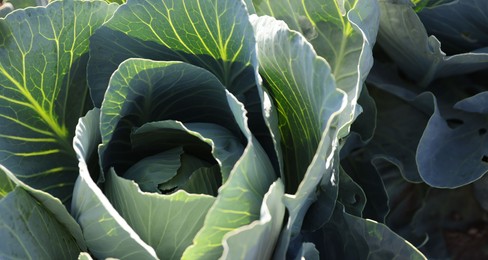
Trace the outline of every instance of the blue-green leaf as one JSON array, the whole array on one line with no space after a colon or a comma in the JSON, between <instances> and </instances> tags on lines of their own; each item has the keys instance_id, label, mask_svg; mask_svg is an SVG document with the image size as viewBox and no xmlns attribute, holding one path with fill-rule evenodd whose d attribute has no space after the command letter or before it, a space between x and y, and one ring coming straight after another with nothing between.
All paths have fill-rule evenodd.
<instances>
[{"instance_id":1,"label":"blue-green leaf","mask_svg":"<svg viewBox=\"0 0 488 260\"><path fill-rule=\"evenodd\" d=\"M9 192L0 196L0 237L2 237L2 243L0 243L0 258L11 259L51 259L60 257L68 259L76 257L81 250L86 250L86 246L81 231L80 227L71 216L59 199L55 198L49 194L45 192L31 188L16 178L14 174L1 165L0 167L0 179L2 182L2 193ZM4 185L4 183L9 183L9 185Z\"/></svg>"},{"instance_id":2,"label":"blue-green leaf","mask_svg":"<svg viewBox=\"0 0 488 260\"><path fill-rule=\"evenodd\" d=\"M121 259L132 257L140 259L157 259L156 252L140 238L138 234L132 229L117 211L101 190L93 180L88 169L87 161L92 156L101 140L99 129L100 117L100 112L97 108L88 112L86 116L81 118L76 129L76 135L73 142L74 148L77 154L79 162L79 176L76 182L73 193L72 208L72 214L80 225L83 231L83 236L90 251L95 257L100 258L116 257Z\"/></svg>"},{"instance_id":3,"label":"blue-green leaf","mask_svg":"<svg viewBox=\"0 0 488 260\"><path fill-rule=\"evenodd\" d=\"M436 78L467 73L483 69L488 67L488 52L486 48L474 50L469 52L448 56L441 48L441 42L434 36L428 36L426 29L418 16L412 8L412 3L408 0L397 1L391 0L384 0L379 1L381 10L380 29L378 36L378 42L383 48L409 77L417 82L422 86L426 86Z\"/></svg>"},{"instance_id":4,"label":"blue-green leaf","mask_svg":"<svg viewBox=\"0 0 488 260\"><path fill-rule=\"evenodd\" d=\"M365 207L367 201L366 196L362 188L346 173L342 167L340 169L339 182L339 186L338 201L344 205L345 211L349 214L360 217L363 217L363 211Z\"/></svg>"},{"instance_id":5,"label":"blue-green leaf","mask_svg":"<svg viewBox=\"0 0 488 260\"><path fill-rule=\"evenodd\" d=\"M281 180L276 180L270 187L269 191L265 194L262 206L260 219L255 221L248 225L239 228L227 234L224 238L223 247L224 245L224 251L221 259L270 259L273 254L282 226L284 220L285 210L285 206L283 202L284 190L284 186Z\"/></svg>"},{"instance_id":6,"label":"blue-green leaf","mask_svg":"<svg viewBox=\"0 0 488 260\"><path fill-rule=\"evenodd\" d=\"M128 169L124 174L124 179L134 180L142 191L151 192L158 192L158 188L159 184L164 183L172 179L176 175L178 170L180 167L180 156L182 155L183 151L181 147L177 147L177 148L162 152L155 155L149 156L142 159Z\"/></svg>"},{"instance_id":7,"label":"blue-green leaf","mask_svg":"<svg viewBox=\"0 0 488 260\"><path fill-rule=\"evenodd\" d=\"M344 107L346 98L342 91L336 89L330 68L323 58L318 57L309 43L298 33L290 30L286 24L271 17L258 17L254 16L252 21L255 28L258 45L258 57L260 65L260 72L267 83L267 88L277 108L284 162L284 179L286 190L290 195L285 196L285 203L290 213L286 229L280 242L281 254L287 248L288 238L297 234L307 210L316 198L316 188L323 179L324 189L329 192L337 188L332 176L337 169L339 163L333 159L337 153L338 139L338 121L333 119ZM268 46L281 46L278 48L272 48ZM334 204L335 197L329 202Z\"/></svg>"},{"instance_id":8,"label":"blue-green leaf","mask_svg":"<svg viewBox=\"0 0 488 260\"><path fill-rule=\"evenodd\" d=\"M485 47L485 53L488 52L486 48L488 45L488 36L486 32L486 25L488 22L488 18L486 15L488 12L488 6L484 0L439 0L439 2L451 2L432 8L424 9L418 13L420 19L425 26L428 33L436 36L442 43L442 49L451 54L468 52Z\"/></svg>"},{"instance_id":9,"label":"blue-green leaf","mask_svg":"<svg viewBox=\"0 0 488 260\"><path fill-rule=\"evenodd\" d=\"M320 258L333 259L361 259L365 258L378 259L426 259L421 252L407 241L395 233L385 225L374 221L350 215L344 212L342 205L338 204L331 221L318 231L304 234L303 239L305 241L314 243L320 253Z\"/></svg>"},{"instance_id":10,"label":"blue-green leaf","mask_svg":"<svg viewBox=\"0 0 488 260\"><path fill-rule=\"evenodd\" d=\"M46 7L29 8L13 12L4 19L0 19L0 144L0 162L12 171L18 178L35 188L41 189L59 198L65 203L69 203L74 183L78 173L76 157L71 144L77 119L85 113L90 106L85 77L88 48L88 39L96 28L111 17L117 6L98 1L58 1Z\"/></svg>"},{"instance_id":11,"label":"blue-green leaf","mask_svg":"<svg viewBox=\"0 0 488 260\"><path fill-rule=\"evenodd\" d=\"M256 38L258 42L258 58L260 66L260 73L267 83L266 87L277 108L284 163L284 177L287 193L293 193L297 189L316 153L324 132L328 132L335 124L331 120L342 108L344 104L344 95L342 91L337 90L330 68L325 60L316 55L311 45L299 34L290 30L286 24L271 17L259 17L253 16L252 22L256 32ZM269 46L280 46L280 48L269 48ZM330 142L334 142L332 134Z\"/></svg>"},{"instance_id":12,"label":"blue-green leaf","mask_svg":"<svg viewBox=\"0 0 488 260\"><path fill-rule=\"evenodd\" d=\"M330 66L338 88L346 92L348 101L345 110L340 116L341 137L347 135L352 122L358 114L357 100L366 77L373 64L372 50L378 29L379 19L379 11L376 0L328 0L324 1L318 0L303 1L295 0L288 1L274 0L266 0L262 1L256 0L254 4L258 15L269 15L285 21L291 29L301 32L313 46L318 55L326 59Z\"/></svg>"},{"instance_id":13,"label":"blue-green leaf","mask_svg":"<svg viewBox=\"0 0 488 260\"><path fill-rule=\"evenodd\" d=\"M180 259L183 252L192 242L195 235L201 228L207 212L214 202L215 198L209 195L197 194L190 194L181 190L169 195L142 192L134 182L118 177L112 168L107 176L105 193L114 207L141 238L144 241L153 248L160 259Z\"/></svg>"},{"instance_id":14,"label":"blue-green leaf","mask_svg":"<svg viewBox=\"0 0 488 260\"><path fill-rule=\"evenodd\" d=\"M386 216L389 212L388 202L389 200L386 189L390 187L384 184L370 156L363 148L357 151L352 153L341 161L341 165L346 173L354 182L358 184L361 190L356 191L355 194L341 194L341 184L343 180L341 176L339 187L339 201L344 204L347 213L354 215L351 206L361 208L362 200L361 189L366 197L366 204L362 213L361 217L375 220L379 222L384 222ZM350 197L349 196L353 195L354 199L350 198L349 201L353 201L356 203L352 205L343 202L344 196Z\"/></svg>"},{"instance_id":15,"label":"blue-green leaf","mask_svg":"<svg viewBox=\"0 0 488 260\"><path fill-rule=\"evenodd\" d=\"M468 98L462 100L458 102L454 105L454 108L468 112L475 113L484 114L488 114L488 91L484 91Z\"/></svg>"},{"instance_id":16,"label":"blue-green leaf","mask_svg":"<svg viewBox=\"0 0 488 260\"><path fill-rule=\"evenodd\" d=\"M194 154L198 152L205 153L208 147L214 158L218 163L221 169L222 179L226 181L234 165L243 153L244 147L240 139L240 133L234 133L225 127L217 124L209 123L183 123L178 121L168 120L163 121L149 122L131 132L131 144L134 150L141 150L139 149L152 150L148 147L156 147L160 150L168 149L179 146L182 146L187 149L192 149ZM204 163L201 162L191 167L190 173L199 168L211 166L210 162ZM184 163L182 167L189 166ZM123 175L126 177L127 172ZM225 101L221 104L225 105Z\"/></svg>"},{"instance_id":17,"label":"blue-green leaf","mask_svg":"<svg viewBox=\"0 0 488 260\"><path fill-rule=\"evenodd\" d=\"M418 145L416 157L419 171L422 178L426 183L434 187L445 188L454 188L466 185L482 177L488 170L488 137L487 133L488 125L488 116L475 113L470 113L462 111L445 111L441 116L441 111L437 106L426 127Z\"/></svg>"},{"instance_id":18,"label":"blue-green leaf","mask_svg":"<svg viewBox=\"0 0 488 260\"><path fill-rule=\"evenodd\" d=\"M378 112L378 123L374 137L367 147L368 152L372 157L385 159L396 165L400 170L405 179L409 181L418 183L423 181L418 169L418 163L416 157L418 145L430 118L434 112L435 106L435 96L427 92L412 98L401 97L400 93L395 92L391 85L385 84L380 88L372 90L373 97L377 100ZM390 93L382 89L390 88Z\"/></svg>"},{"instance_id":19,"label":"blue-green leaf","mask_svg":"<svg viewBox=\"0 0 488 260\"><path fill-rule=\"evenodd\" d=\"M229 94L227 100L243 134L246 136L247 144L241 157L236 163L230 174L229 179L219 188L219 194L215 203L210 210L206 218L204 226L195 238L194 244L185 251L182 259L193 259L201 257L205 259L214 259L222 254L222 239L225 234L242 226L249 224L253 221L259 219L261 204L264 196L270 186L276 178L274 170L268 156L252 134L250 130L247 126L246 112L243 105L234 97Z\"/></svg>"},{"instance_id":20,"label":"blue-green leaf","mask_svg":"<svg viewBox=\"0 0 488 260\"><path fill-rule=\"evenodd\" d=\"M233 94L240 98L248 91L256 86L256 77L254 69L256 62L253 33L244 4L240 1L216 0L203 2L195 0L176 0L164 1L130 0L117 10L112 19L101 27L91 39L88 78L92 97L96 106L100 106L111 75L116 70L120 63L129 58L146 58L155 60L182 61L202 67L213 73Z\"/></svg>"}]
</instances>

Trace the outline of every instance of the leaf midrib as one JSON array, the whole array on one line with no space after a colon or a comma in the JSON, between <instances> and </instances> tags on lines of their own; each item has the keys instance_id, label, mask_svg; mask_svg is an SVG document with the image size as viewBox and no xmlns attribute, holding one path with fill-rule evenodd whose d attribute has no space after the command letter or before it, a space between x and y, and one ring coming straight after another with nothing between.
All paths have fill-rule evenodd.
<instances>
[{"instance_id":1,"label":"leaf midrib","mask_svg":"<svg viewBox=\"0 0 488 260\"><path fill-rule=\"evenodd\" d=\"M67 136L68 138L68 132L66 127L59 125L50 114L46 112L42 106L39 103L26 88L6 71L4 67L0 65L0 71L19 91L26 99L29 104L31 105L31 109L34 110L52 131L57 138L63 143L68 143Z\"/></svg>"}]
</instances>

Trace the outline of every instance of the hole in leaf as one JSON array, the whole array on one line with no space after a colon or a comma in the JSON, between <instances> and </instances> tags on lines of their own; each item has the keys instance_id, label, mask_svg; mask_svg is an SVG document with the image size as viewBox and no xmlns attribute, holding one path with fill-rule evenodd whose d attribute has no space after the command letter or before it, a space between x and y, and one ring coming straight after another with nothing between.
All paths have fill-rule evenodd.
<instances>
[{"instance_id":1,"label":"hole in leaf","mask_svg":"<svg viewBox=\"0 0 488 260\"><path fill-rule=\"evenodd\" d=\"M464 122L462 120L454 118L449 118L451 119L446 119L446 122L448 126L452 129L454 129L462 125L463 125Z\"/></svg>"},{"instance_id":2,"label":"hole in leaf","mask_svg":"<svg viewBox=\"0 0 488 260\"><path fill-rule=\"evenodd\" d=\"M479 135L481 136L487 133L487 129L483 128L482 128L478 130Z\"/></svg>"},{"instance_id":3,"label":"hole in leaf","mask_svg":"<svg viewBox=\"0 0 488 260\"><path fill-rule=\"evenodd\" d=\"M486 163L488 163L488 156L486 155L485 155L481 158L481 162L482 161Z\"/></svg>"}]
</instances>

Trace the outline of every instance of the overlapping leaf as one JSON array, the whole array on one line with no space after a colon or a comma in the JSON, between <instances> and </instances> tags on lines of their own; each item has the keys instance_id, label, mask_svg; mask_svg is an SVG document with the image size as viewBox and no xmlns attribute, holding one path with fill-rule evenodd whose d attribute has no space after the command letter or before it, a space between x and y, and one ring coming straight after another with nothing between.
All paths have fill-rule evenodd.
<instances>
[{"instance_id":1,"label":"overlapping leaf","mask_svg":"<svg viewBox=\"0 0 488 260\"><path fill-rule=\"evenodd\" d=\"M204 2L193 0L150 1L142 0L131 0L117 10L113 18L99 29L91 39L88 78L92 97L96 106L100 106L111 75L116 70L120 63L129 58L146 58L156 60L173 60L184 61L204 68L214 73L228 89L238 97L256 85L253 67L257 64L254 52L254 38L244 5L239 1L229 1L219 0Z\"/></svg>"},{"instance_id":2,"label":"overlapping leaf","mask_svg":"<svg viewBox=\"0 0 488 260\"><path fill-rule=\"evenodd\" d=\"M0 179L1 183L0 192L0 237L2 237L2 243L0 243L0 258L11 259L43 258L50 259L59 257L64 258L73 258L77 256L81 250L86 250L86 246L82 236L80 227L74 220L60 201L47 193L31 188L16 178L14 174L4 167L0 165Z\"/></svg>"},{"instance_id":3,"label":"overlapping leaf","mask_svg":"<svg viewBox=\"0 0 488 260\"><path fill-rule=\"evenodd\" d=\"M80 119L76 129L76 134L73 143L79 162L79 176L76 182L73 196L71 213L80 225L83 231L84 240L91 253L98 258L107 258L112 257L121 258L126 258L131 257L145 259L157 259L156 252L140 238L138 234L128 225L126 220L123 219L93 180L90 174L88 166L89 159L96 150L97 146L101 140L100 132L98 128L100 120L100 113L99 109L95 109L88 112L86 116Z\"/></svg>"},{"instance_id":4,"label":"overlapping leaf","mask_svg":"<svg viewBox=\"0 0 488 260\"><path fill-rule=\"evenodd\" d=\"M88 47L88 39L96 28L108 19L116 9L116 5L108 5L104 2L65 1L53 3L46 7L31 8L13 12L7 18L0 20L0 144L0 163L6 166L20 179L35 188L44 190L58 197L67 203L71 195L73 185L78 173L76 159L71 143L77 119L90 107L85 77Z\"/></svg>"},{"instance_id":5,"label":"overlapping leaf","mask_svg":"<svg viewBox=\"0 0 488 260\"><path fill-rule=\"evenodd\" d=\"M252 20L256 33L256 37L258 44L258 58L260 66L260 72L267 83L267 87L277 107L284 157L284 175L286 191L291 195L285 198L285 203L290 213L290 218L287 224L287 231L282 239L287 240L299 230L304 216L309 206L315 199L317 186L323 178L330 189L335 189L333 181L329 183L337 166L334 161L337 145L337 123L333 119L337 113L343 109L345 98L343 94L335 88L335 82L331 74L331 69L323 59L317 56L308 42L300 34L293 32L282 22L270 17L258 17L254 16ZM284 241L282 248L286 248L288 242ZM327 202L334 204L335 198Z\"/></svg>"},{"instance_id":6,"label":"overlapping leaf","mask_svg":"<svg viewBox=\"0 0 488 260\"><path fill-rule=\"evenodd\" d=\"M107 170L112 167L121 174L136 162L148 155L147 153L176 147L174 142L181 141L181 146L188 142L172 136L173 142L168 142L172 139L160 139L169 137L168 133L150 139L146 138L152 132L157 133L159 127L155 124L142 126L146 123L167 120L174 120L184 123L208 123L223 126L235 136L238 141L243 141L241 131L228 104L225 89L215 76L203 69L186 63L178 62L153 62L141 59L129 59L120 66L117 72L112 78L103 103L100 128L102 136L102 145L100 149L101 160L103 169ZM147 133L139 134L137 130L133 131L134 127L141 127L141 131ZM176 130L177 126L164 126ZM231 138L228 142L235 141Z\"/></svg>"},{"instance_id":7,"label":"overlapping leaf","mask_svg":"<svg viewBox=\"0 0 488 260\"><path fill-rule=\"evenodd\" d=\"M224 251L221 259L231 259L235 258L244 259L270 259L274 252L275 246L281 230L285 212L285 206L283 202L284 186L281 180L277 180L270 187L269 191L265 194L262 206L260 219L240 228L228 233L224 238Z\"/></svg>"},{"instance_id":8,"label":"overlapping leaf","mask_svg":"<svg viewBox=\"0 0 488 260\"><path fill-rule=\"evenodd\" d=\"M340 126L344 127L341 131L340 136L346 136L351 123L358 114L357 101L364 81L373 63L372 52L372 47L375 41L379 20L378 9L376 1L336 0L320 1L316 0L306 1L288 1L267 0L263 1L254 1L254 6L258 15L271 15L286 22L291 29L301 32L314 47L318 55L326 59L330 65L338 87L347 93L348 104L345 110L341 115Z\"/></svg>"},{"instance_id":9,"label":"overlapping leaf","mask_svg":"<svg viewBox=\"0 0 488 260\"><path fill-rule=\"evenodd\" d=\"M436 36L442 43L442 49L451 54L468 52L485 47L485 53L488 52L487 46L488 44L488 36L486 32L486 25L488 21L486 14L488 11L488 6L485 0L460 0L454 1L450 0L438 2L448 2L447 4L431 7L427 9L423 9L418 14L428 33Z\"/></svg>"},{"instance_id":10,"label":"overlapping leaf","mask_svg":"<svg viewBox=\"0 0 488 260\"><path fill-rule=\"evenodd\" d=\"M373 259L426 259L415 247L395 233L383 224L373 221L350 215L343 211L343 207L339 203L333 215L332 221L316 232L309 233L305 232L303 237L304 241L310 242L314 243L320 253L320 258L343 259L360 259L366 256Z\"/></svg>"},{"instance_id":11,"label":"overlapping leaf","mask_svg":"<svg viewBox=\"0 0 488 260\"><path fill-rule=\"evenodd\" d=\"M277 159L276 144L269 129L270 123L264 120L267 115L263 109L263 103L264 95L258 86L257 73L257 64L254 35L244 3L240 1L214 0L202 2L195 0L148 1L144 0L131 0L120 7L111 19L98 30L90 40L90 58L88 66L88 80L92 98L96 107L100 106L111 75L116 70L120 63L129 58L143 58L166 61L181 61L201 67L214 74L221 82L238 100L244 104L248 113L250 128L271 159L276 172L280 171Z\"/></svg>"},{"instance_id":12,"label":"overlapping leaf","mask_svg":"<svg viewBox=\"0 0 488 260\"><path fill-rule=\"evenodd\" d=\"M410 78L417 82L422 86L426 86L436 78L467 73L479 70L484 68L488 68L488 53L485 48L474 50L464 53L448 56L441 48L441 42L434 36L428 36L426 29L418 16L412 8L412 3L408 0L395 1L391 0L380 0L381 15L380 30L378 36L378 42L407 75Z\"/></svg>"}]
</instances>

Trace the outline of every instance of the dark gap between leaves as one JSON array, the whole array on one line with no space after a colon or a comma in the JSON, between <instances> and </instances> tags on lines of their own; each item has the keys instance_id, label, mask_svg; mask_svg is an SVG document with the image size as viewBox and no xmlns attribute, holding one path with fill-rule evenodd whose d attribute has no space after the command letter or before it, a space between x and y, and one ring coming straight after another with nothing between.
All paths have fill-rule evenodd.
<instances>
[{"instance_id":1,"label":"dark gap between leaves","mask_svg":"<svg viewBox=\"0 0 488 260\"><path fill-rule=\"evenodd\" d=\"M448 126L452 129L454 129L464 124L463 120L458 119L454 118L449 118L451 119L446 119L446 122Z\"/></svg>"}]
</instances>

